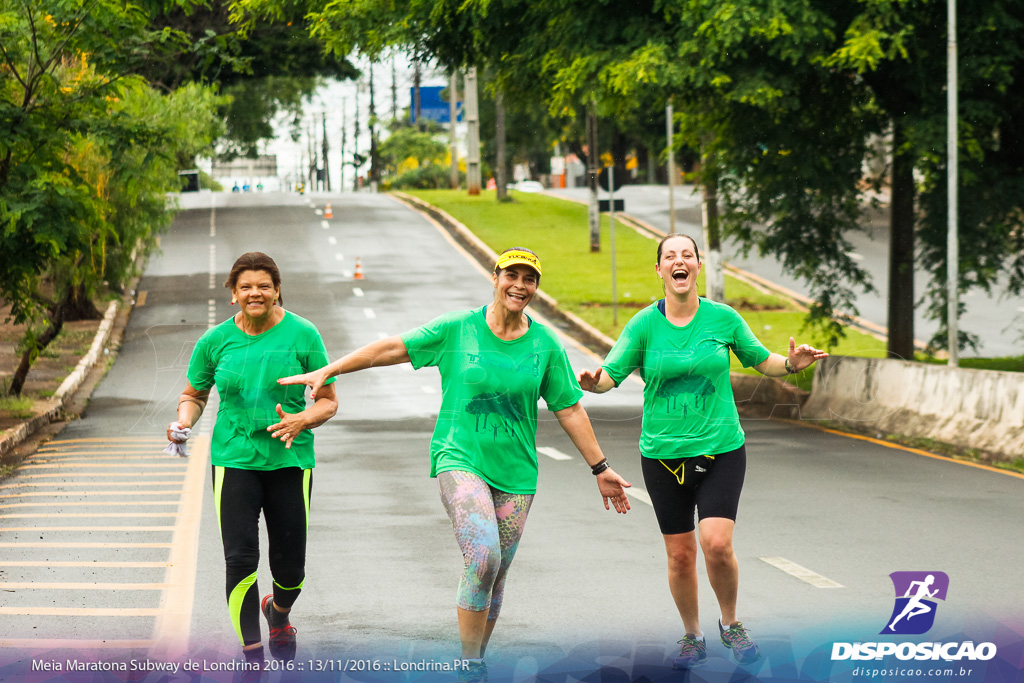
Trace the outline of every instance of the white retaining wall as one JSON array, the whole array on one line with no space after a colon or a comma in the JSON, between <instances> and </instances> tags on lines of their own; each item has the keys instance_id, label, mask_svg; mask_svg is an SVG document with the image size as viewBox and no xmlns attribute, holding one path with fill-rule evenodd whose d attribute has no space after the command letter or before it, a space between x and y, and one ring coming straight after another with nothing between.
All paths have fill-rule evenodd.
<instances>
[{"instance_id":1,"label":"white retaining wall","mask_svg":"<svg viewBox=\"0 0 1024 683\"><path fill-rule=\"evenodd\" d=\"M977 448L1013 458L1024 456L1024 373L977 370L895 360L832 356L818 362L812 393L800 412L804 418L833 420L858 429L923 437L968 448Z\"/></svg>"}]
</instances>

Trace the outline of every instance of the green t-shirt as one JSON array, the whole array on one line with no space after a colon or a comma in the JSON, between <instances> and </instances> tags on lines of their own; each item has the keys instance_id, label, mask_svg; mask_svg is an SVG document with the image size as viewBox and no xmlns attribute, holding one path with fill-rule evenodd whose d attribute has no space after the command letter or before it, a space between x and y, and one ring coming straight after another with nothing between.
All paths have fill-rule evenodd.
<instances>
[{"instance_id":1,"label":"green t-shirt","mask_svg":"<svg viewBox=\"0 0 1024 683\"><path fill-rule=\"evenodd\" d=\"M405 333L402 337L414 367L438 366L442 381L442 404L431 442L431 477L445 471L460 470L473 472L499 490L517 494L535 494L538 475L536 440L539 398L543 398L551 412L567 408L578 402L582 394L564 349L553 331L531 320L527 333L513 341L502 340L493 334L486 322L486 307L443 315L421 327Z\"/></svg>"},{"instance_id":2,"label":"green t-shirt","mask_svg":"<svg viewBox=\"0 0 1024 683\"><path fill-rule=\"evenodd\" d=\"M744 433L740 425L730 381L730 348L746 368L764 361L771 354L753 334L741 316L728 306L701 297L698 310L692 321L683 327L673 325L659 309L657 302L636 314L627 324L604 363L604 370L618 385L636 368L645 382L643 420L639 447L642 456L660 459L725 453L744 444Z\"/></svg>"},{"instance_id":3,"label":"green t-shirt","mask_svg":"<svg viewBox=\"0 0 1024 683\"><path fill-rule=\"evenodd\" d=\"M306 408L305 385L285 386L278 385L276 379L317 369L329 363L323 341L316 327L306 319L288 311L278 324L259 335L248 335L237 327L233 317L206 331L197 342L192 354L187 376L194 389L207 390L216 385L220 400L211 448L212 465L253 470L271 470L289 467L311 468L315 466L313 432L305 430L294 439L289 450L280 439L273 439L266 428L280 420L275 408L279 402L286 413L298 413Z\"/></svg>"}]
</instances>

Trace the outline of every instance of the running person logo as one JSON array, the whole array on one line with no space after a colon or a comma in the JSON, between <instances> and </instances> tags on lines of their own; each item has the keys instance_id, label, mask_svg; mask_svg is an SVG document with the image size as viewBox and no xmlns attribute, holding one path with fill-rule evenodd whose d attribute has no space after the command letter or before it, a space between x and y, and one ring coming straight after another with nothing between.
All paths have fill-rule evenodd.
<instances>
[{"instance_id":1,"label":"running person logo","mask_svg":"<svg viewBox=\"0 0 1024 683\"><path fill-rule=\"evenodd\" d=\"M893 582L896 596L894 608L886 626L879 634L896 634L913 635L926 633L933 625L936 614L937 600L945 601L949 584L949 577L942 571L903 571L890 573L890 577Z\"/></svg>"}]
</instances>

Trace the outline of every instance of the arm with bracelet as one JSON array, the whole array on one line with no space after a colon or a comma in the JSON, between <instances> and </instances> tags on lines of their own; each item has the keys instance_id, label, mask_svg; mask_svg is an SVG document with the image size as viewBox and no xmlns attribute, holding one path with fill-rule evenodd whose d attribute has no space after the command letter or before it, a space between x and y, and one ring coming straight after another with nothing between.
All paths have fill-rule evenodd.
<instances>
[{"instance_id":1,"label":"arm with bracelet","mask_svg":"<svg viewBox=\"0 0 1024 683\"><path fill-rule=\"evenodd\" d=\"M167 436L169 444L165 452L183 457L187 455L185 448L185 443L190 435L192 426L196 423L201 416L206 406L210 394L210 390L197 390L189 382L179 397L177 409L177 419L167 426Z\"/></svg>"},{"instance_id":2,"label":"arm with bracelet","mask_svg":"<svg viewBox=\"0 0 1024 683\"><path fill-rule=\"evenodd\" d=\"M616 512L625 513L631 508L625 490L632 485L627 482L611 468L601 450L588 415L582 405L577 402L571 406L554 412L559 421L560 425L573 442L597 478L597 483L606 509L611 509L609 503L615 507Z\"/></svg>"}]
</instances>

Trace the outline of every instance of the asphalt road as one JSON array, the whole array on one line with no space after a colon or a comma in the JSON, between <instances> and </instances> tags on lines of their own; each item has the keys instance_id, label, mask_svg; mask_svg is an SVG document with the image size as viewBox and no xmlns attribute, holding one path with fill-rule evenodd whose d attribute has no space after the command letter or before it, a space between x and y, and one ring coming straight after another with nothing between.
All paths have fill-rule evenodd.
<instances>
[{"instance_id":1,"label":"asphalt road","mask_svg":"<svg viewBox=\"0 0 1024 683\"><path fill-rule=\"evenodd\" d=\"M1024 298L1003 297L1000 289L991 294L976 289L968 291L962 298L967 308L960 320L961 329L979 336L979 350L964 352L965 356L991 357L1020 355L1024 332ZM869 274L876 291L857 293L856 303L860 317L882 326L888 326L887 308L889 237L887 208L871 210L864 232L848 235L853 248L852 256ZM810 298L815 296L806 283L789 273L772 257L759 257L755 249L745 257L736 241L727 241L723 248L724 261ZM661 185L632 185L621 188L616 196L625 199L626 212L666 232L669 228L668 188ZM691 185L676 187L674 200L676 208L676 231L692 235L702 246L703 239L700 196ZM915 338L927 342L938 329L938 323L927 318L927 307L921 303L932 276L920 268L915 275L915 298L918 302L915 312ZM586 199L589 191L584 188L570 188L553 192L575 199Z\"/></svg>"},{"instance_id":2,"label":"asphalt road","mask_svg":"<svg viewBox=\"0 0 1024 683\"><path fill-rule=\"evenodd\" d=\"M164 427L172 419L192 344L204 329L234 313L222 283L233 259L246 250L271 253L282 269L284 305L318 324L333 359L372 340L411 328L443 312L486 304L492 292L486 276L433 224L383 195L353 194L331 196L334 218L321 216L325 198L231 194L192 198L205 204L181 213L145 272L118 359L94 394L88 410L0 487L0 680L47 680L29 672L47 662L225 662L239 655L224 605L223 564L205 453L215 405L208 408L188 460L162 455ZM820 654L832 641L876 639L893 607L892 571L941 570L950 576L950 590L928 639L1023 639L1020 522L1024 514L1024 479L784 422L747 420L748 474L735 540L741 571L739 614L767 655L755 667L739 668L715 638L716 603L701 567L701 620L709 639L710 662L692 680L726 680L750 670L762 678L829 680L835 666ZM344 675L345 680L452 680L452 674L386 671L383 667L452 661L459 651L453 602L462 561L429 472L428 442L441 397L438 372L395 367L348 375L337 382L342 410L318 431L306 583L294 613L302 672L274 673L271 680L339 680L341 666L371 669ZM488 655L494 680L666 680L674 676L665 666L683 632L666 586L664 552L651 507L644 502L637 446L642 386L632 379L610 394L584 398L605 452L615 468L637 487L629 515L604 511L591 475L550 413L541 410L541 485L508 583L502 616ZM566 339L574 368L596 367L600 360ZM230 673L207 671L202 680L230 680ZM263 562L260 590L270 592L270 574ZM366 279L351 278L358 256Z\"/></svg>"}]
</instances>

